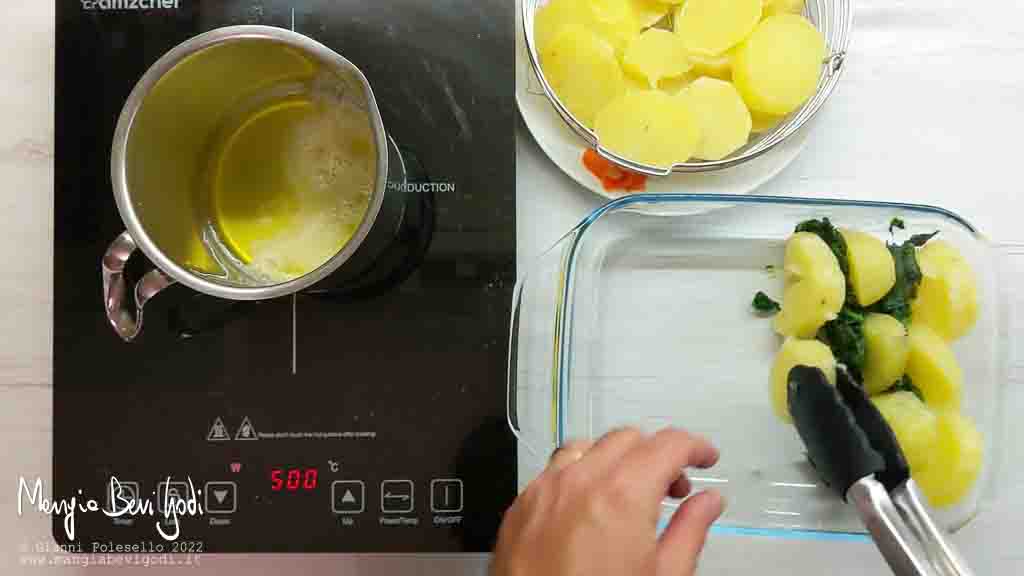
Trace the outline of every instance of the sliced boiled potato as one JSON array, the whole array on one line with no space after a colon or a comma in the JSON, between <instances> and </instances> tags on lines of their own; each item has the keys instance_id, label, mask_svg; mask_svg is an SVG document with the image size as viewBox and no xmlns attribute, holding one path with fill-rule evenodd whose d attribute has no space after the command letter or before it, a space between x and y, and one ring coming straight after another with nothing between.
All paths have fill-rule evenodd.
<instances>
[{"instance_id":1,"label":"sliced boiled potato","mask_svg":"<svg viewBox=\"0 0 1024 576\"><path fill-rule=\"evenodd\" d=\"M638 78L632 74L626 73L624 76L625 87L627 92L647 91L651 90L648 81L644 78Z\"/></svg>"},{"instance_id":2,"label":"sliced boiled potato","mask_svg":"<svg viewBox=\"0 0 1024 576\"><path fill-rule=\"evenodd\" d=\"M664 168L686 161L693 155L700 138L699 125L687 102L681 98L672 96L660 91L646 91L628 92L612 101L598 113L595 122L595 131L602 146L619 155L637 162Z\"/></svg>"},{"instance_id":3,"label":"sliced boiled potato","mask_svg":"<svg viewBox=\"0 0 1024 576\"><path fill-rule=\"evenodd\" d=\"M535 17L534 40L538 54L546 49L569 24L576 24L587 28L607 42L620 54L632 38L639 34L641 26L630 0L552 0L539 9Z\"/></svg>"},{"instance_id":4,"label":"sliced boiled potato","mask_svg":"<svg viewBox=\"0 0 1024 576\"><path fill-rule=\"evenodd\" d=\"M977 282L970 266L957 249L941 239L933 239L917 252L917 258L923 277L911 307L913 321L928 325L948 341L958 339L967 333L975 324L978 314Z\"/></svg>"},{"instance_id":5,"label":"sliced boiled potato","mask_svg":"<svg viewBox=\"0 0 1024 576\"><path fill-rule=\"evenodd\" d=\"M826 243L817 235L807 232L797 232L787 240L784 259L785 286L781 310L773 319L775 330L782 335L803 338L813 338L824 323L835 318L844 303L846 286L844 277L838 261Z\"/></svg>"},{"instance_id":6,"label":"sliced boiled potato","mask_svg":"<svg viewBox=\"0 0 1024 576\"><path fill-rule=\"evenodd\" d=\"M697 53L690 53L689 56L694 72L702 76L707 76L717 78L724 80L731 80L732 50L716 55L708 55Z\"/></svg>"},{"instance_id":7,"label":"sliced boiled potato","mask_svg":"<svg viewBox=\"0 0 1024 576\"><path fill-rule=\"evenodd\" d=\"M592 28L596 33L612 44L618 55L621 55L632 39L640 33L641 27L630 0L576 0L584 4L585 24Z\"/></svg>"},{"instance_id":8,"label":"sliced boiled potato","mask_svg":"<svg viewBox=\"0 0 1024 576\"><path fill-rule=\"evenodd\" d=\"M763 17L768 17L779 14L799 14L803 11L805 4L805 0L763 0Z\"/></svg>"},{"instance_id":9,"label":"sliced boiled potato","mask_svg":"<svg viewBox=\"0 0 1024 576\"><path fill-rule=\"evenodd\" d=\"M675 13L674 29L682 38L691 52L712 56L721 54L742 41L754 30L761 17L762 8L760 0L686 0Z\"/></svg>"},{"instance_id":10,"label":"sliced boiled potato","mask_svg":"<svg viewBox=\"0 0 1024 576\"><path fill-rule=\"evenodd\" d=\"M873 235L861 231L842 229L840 233L846 242L851 286L858 304L865 307L875 303L887 294L895 284L895 265L892 255L884 243Z\"/></svg>"},{"instance_id":11,"label":"sliced boiled potato","mask_svg":"<svg viewBox=\"0 0 1024 576\"><path fill-rule=\"evenodd\" d=\"M659 81L657 87L660 90L671 95L678 95L695 80L698 78L692 70L680 76L669 78L664 78Z\"/></svg>"},{"instance_id":12,"label":"sliced boiled potato","mask_svg":"<svg viewBox=\"0 0 1024 576\"><path fill-rule=\"evenodd\" d=\"M893 431L913 474L918 471L926 469L935 455L938 438L938 417L912 393L902 391L875 396L871 400Z\"/></svg>"},{"instance_id":13,"label":"sliced boiled potato","mask_svg":"<svg viewBox=\"0 0 1024 576\"><path fill-rule=\"evenodd\" d=\"M589 127L593 126L598 111L627 91L621 68L611 46L587 28L578 24L567 24L557 36L540 55L541 66L545 76L558 98L576 118Z\"/></svg>"},{"instance_id":14,"label":"sliced boiled potato","mask_svg":"<svg viewBox=\"0 0 1024 576\"><path fill-rule=\"evenodd\" d=\"M752 124L752 133L761 133L766 132L774 128L785 119L785 115L774 115L762 113L757 111L751 110Z\"/></svg>"},{"instance_id":15,"label":"sliced boiled potato","mask_svg":"<svg viewBox=\"0 0 1024 576\"><path fill-rule=\"evenodd\" d=\"M777 354L771 370L772 396L772 404L775 414L786 423L793 423L788 408L788 375L793 367L800 365L820 368L824 373L831 384L835 385L835 360L831 351L828 346L817 340L801 340L793 338L787 338Z\"/></svg>"},{"instance_id":16,"label":"sliced boiled potato","mask_svg":"<svg viewBox=\"0 0 1024 576\"><path fill-rule=\"evenodd\" d=\"M571 24L584 25L584 17L582 11L582 4L580 0L552 0L536 11L534 23L534 44L538 54L542 53L548 45L566 25Z\"/></svg>"},{"instance_id":17,"label":"sliced boiled potato","mask_svg":"<svg viewBox=\"0 0 1024 576\"><path fill-rule=\"evenodd\" d=\"M646 79L650 88L656 88L660 79L683 76L691 67L687 50L678 35L666 30L652 28L645 31L631 41L624 52L622 62L626 72L636 77Z\"/></svg>"},{"instance_id":18,"label":"sliced boiled potato","mask_svg":"<svg viewBox=\"0 0 1024 576\"><path fill-rule=\"evenodd\" d=\"M763 113L778 115L788 114L806 102L815 92L826 54L826 46L823 36L811 23L801 16L793 14L781 14L764 19L736 50L732 65L732 78L750 108Z\"/></svg>"},{"instance_id":19,"label":"sliced boiled potato","mask_svg":"<svg viewBox=\"0 0 1024 576\"><path fill-rule=\"evenodd\" d=\"M747 144L751 128L751 116L739 93L731 83L714 78L702 77L697 79L685 89L681 96L687 99L702 128L702 137L695 153L695 157L707 160L720 160Z\"/></svg>"},{"instance_id":20,"label":"sliced boiled potato","mask_svg":"<svg viewBox=\"0 0 1024 576\"><path fill-rule=\"evenodd\" d=\"M649 28L663 19L671 9L671 5L659 0L630 0L634 15L641 29Z\"/></svg>"},{"instance_id":21,"label":"sliced boiled potato","mask_svg":"<svg viewBox=\"0 0 1024 576\"><path fill-rule=\"evenodd\" d=\"M961 402L962 372L950 347L934 330L924 324L912 323L908 331L908 351L906 373L914 384L921 392L927 405L935 410L959 410Z\"/></svg>"},{"instance_id":22,"label":"sliced boiled potato","mask_svg":"<svg viewBox=\"0 0 1024 576\"><path fill-rule=\"evenodd\" d=\"M909 346L906 328L900 321L889 315L870 312L865 318L863 325L863 332L866 350L863 371L863 382L865 390L871 395L878 394L893 386L903 375L906 368Z\"/></svg>"},{"instance_id":23,"label":"sliced boiled potato","mask_svg":"<svg viewBox=\"0 0 1024 576\"><path fill-rule=\"evenodd\" d=\"M954 412L939 413L937 427L937 439L932 460L925 468L919 471L913 471L912 476L931 506L942 508L956 504L969 494L980 476L983 464L984 450L983 438L970 420Z\"/></svg>"}]
</instances>

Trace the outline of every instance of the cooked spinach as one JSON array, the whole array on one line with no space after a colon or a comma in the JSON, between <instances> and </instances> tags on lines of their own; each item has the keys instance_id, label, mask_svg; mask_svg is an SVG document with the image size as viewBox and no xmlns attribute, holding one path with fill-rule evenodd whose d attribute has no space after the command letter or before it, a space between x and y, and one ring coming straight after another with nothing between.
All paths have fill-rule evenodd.
<instances>
[{"instance_id":1,"label":"cooked spinach","mask_svg":"<svg viewBox=\"0 0 1024 576\"><path fill-rule=\"evenodd\" d=\"M930 240L940 232L936 231L928 234L919 234L911 236L908 242L914 246L918 247L922 247Z\"/></svg>"},{"instance_id":2,"label":"cooked spinach","mask_svg":"<svg viewBox=\"0 0 1024 576\"><path fill-rule=\"evenodd\" d=\"M921 391L912 381L908 375L904 375L889 391L893 392L902 391L912 392L918 399L924 402L924 398Z\"/></svg>"},{"instance_id":3,"label":"cooked spinach","mask_svg":"<svg viewBox=\"0 0 1024 576\"><path fill-rule=\"evenodd\" d=\"M894 229L898 229L902 230L905 229L905 224L903 220L899 218L894 218L890 221L889 231L890 235L894 233Z\"/></svg>"},{"instance_id":4,"label":"cooked spinach","mask_svg":"<svg viewBox=\"0 0 1024 576\"><path fill-rule=\"evenodd\" d=\"M900 245L889 243L887 246L894 259L895 269L895 283L892 289L880 300L868 308L872 311L887 314L895 317L905 324L910 324L910 303L916 296L918 286L921 280L922 276L916 257L916 247L922 245L915 242L915 237L919 243L923 239L924 243L935 234L929 235L918 235Z\"/></svg>"},{"instance_id":5,"label":"cooked spinach","mask_svg":"<svg viewBox=\"0 0 1024 576\"><path fill-rule=\"evenodd\" d=\"M838 261L843 274L848 277L849 271L847 251L847 247L844 239L837 228L835 228L827 217L817 220L808 220L800 223L795 227L795 232L809 232L817 235L826 243L835 255Z\"/></svg>"},{"instance_id":6,"label":"cooked spinach","mask_svg":"<svg viewBox=\"0 0 1024 576\"><path fill-rule=\"evenodd\" d=\"M780 304L768 296L764 292L758 291L755 296L752 303L754 309L761 314L772 315L781 310Z\"/></svg>"},{"instance_id":7,"label":"cooked spinach","mask_svg":"<svg viewBox=\"0 0 1024 576\"><path fill-rule=\"evenodd\" d=\"M866 345L863 332L864 312L858 308L847 304L842 308L836 318L826 323L819 332L819 339L829 346L838 362L843 363L857 382L861 381L861 376L864 365L866 352Z\"/></svg>"}]
</instances>

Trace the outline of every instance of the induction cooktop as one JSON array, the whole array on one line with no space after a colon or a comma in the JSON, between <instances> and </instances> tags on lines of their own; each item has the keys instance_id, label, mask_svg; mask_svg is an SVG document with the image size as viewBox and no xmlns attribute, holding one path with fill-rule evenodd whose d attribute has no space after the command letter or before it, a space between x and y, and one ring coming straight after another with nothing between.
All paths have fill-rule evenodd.
<instances>
[{"instance_id":1,"label":"induction cooktop","mask_svg":"<svg viewBox=\"0 0 1024 576\"><path fill-rule=\"evenodd\" d=\"M138 0L58 0L56 35L56 136L54 231L54 498L94 498L103 509L76 514L74 540L69 537L63 516L54 515L53 532L59 544L88 553L135 545L135 551L243 552L448 553L490 551L502 514L516 493L515 443L504 423L508 325L515 266L513 3L494 0L390 0L386 2ZM202 32L235 24L260 24L293 29L330 47L360 67L373 87L387 132L397 146L411 179L402 189L407 207L390 251L360 277L322 283L296 295L252 303L228 303L173 285L146 306L146 328L134 342L125 342L111 329L103 310L100 261L110 242L124 230L111 191L109 154L115 123L129 92L147 68L173 46ZM138 253L129 264L134 275L152 267ZM124 510L127 501L151 502L153 512Z\"/></svg>"}]
</instances>

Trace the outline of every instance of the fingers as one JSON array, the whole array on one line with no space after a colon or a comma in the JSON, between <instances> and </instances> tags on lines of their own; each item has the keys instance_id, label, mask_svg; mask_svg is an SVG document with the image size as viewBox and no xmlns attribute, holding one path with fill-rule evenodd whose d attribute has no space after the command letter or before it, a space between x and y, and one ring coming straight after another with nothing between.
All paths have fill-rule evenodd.
<instances>
[{"instance_id":1,"label":"fingers","mask_svg":"<svg viewBox=\"0 0 1024 576\"><path fill-rule=\"evenodd\" d=\"M552 471L557 471L582 459L584 455L590 450L594 443L590 441L575 440L566 443L554 451L549 462L548 469Z\"/></svg>"},{"instance_id":2,"label":"fingers","mask_svg":"<svg viewBox=\"0 0 1024 576\"><path fill-rule=\"evenodd\" d=\"M587 454L585 465L588 469L589 474L595 477L600 477L620 465L623 459L630 451L644 442L645 438L644 434L636 428L622 428L611 431L598 440Z\"/></svg>"},{"instance_id":3,"label":"fingers","mask_svg":"<svg viewBox=\"0 0 1024 576\"><path fill-rule=\"evenodd\" d=\"M658 576L692 576L696 570L697 559L703 548L709 528L720 516L724 508L724 501L716 490L709 490L695 495L684 502L675 513L661 537L658 547Z\"/></svg>"},{"instance_id":4,"label":"fingers","mask_svg":"<svg viewBox=\"0 0 1024 576\"><path fill-rule=\"evenodd\" d=\"M681 478L685 467L709 468L717 462L719 455L718 451L707 439L678 429L665 429L660 431L628 455L622 463L624 470L628 470L632 481L639 486L649 487L651 491L648 495L659 499L674 488L671 486ZM675 489L686 487L682 484Z\"/></svg>"}]
</instances>

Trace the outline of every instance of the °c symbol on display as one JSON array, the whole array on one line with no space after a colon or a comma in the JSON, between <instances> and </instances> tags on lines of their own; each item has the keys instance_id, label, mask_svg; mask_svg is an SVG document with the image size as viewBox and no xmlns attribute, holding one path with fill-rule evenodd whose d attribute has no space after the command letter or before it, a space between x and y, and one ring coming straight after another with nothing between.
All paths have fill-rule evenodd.
<instances>
[{"instance_id":1,"label":"\u00b0c symbol on display","mask_svg":"<svg viewBox=\"0 0 1024 576\"><path fill-rule=\"evenodd\" d=\"M257 440L258 438L257 434L249 418L245 416L235 435L235 440Z\"/></svg>"},{"instance_id":2,"label":"\u00b0c symbol on display","mask_svg":"<svg viewBox=\"0 0 1024 576\"><path fill-rule=\"evenodd\" d=\"M232 440L229 433L221 418L217 417L211 426L207 438L208 441L225 441Z\"/></svg>"}]
</instances>

